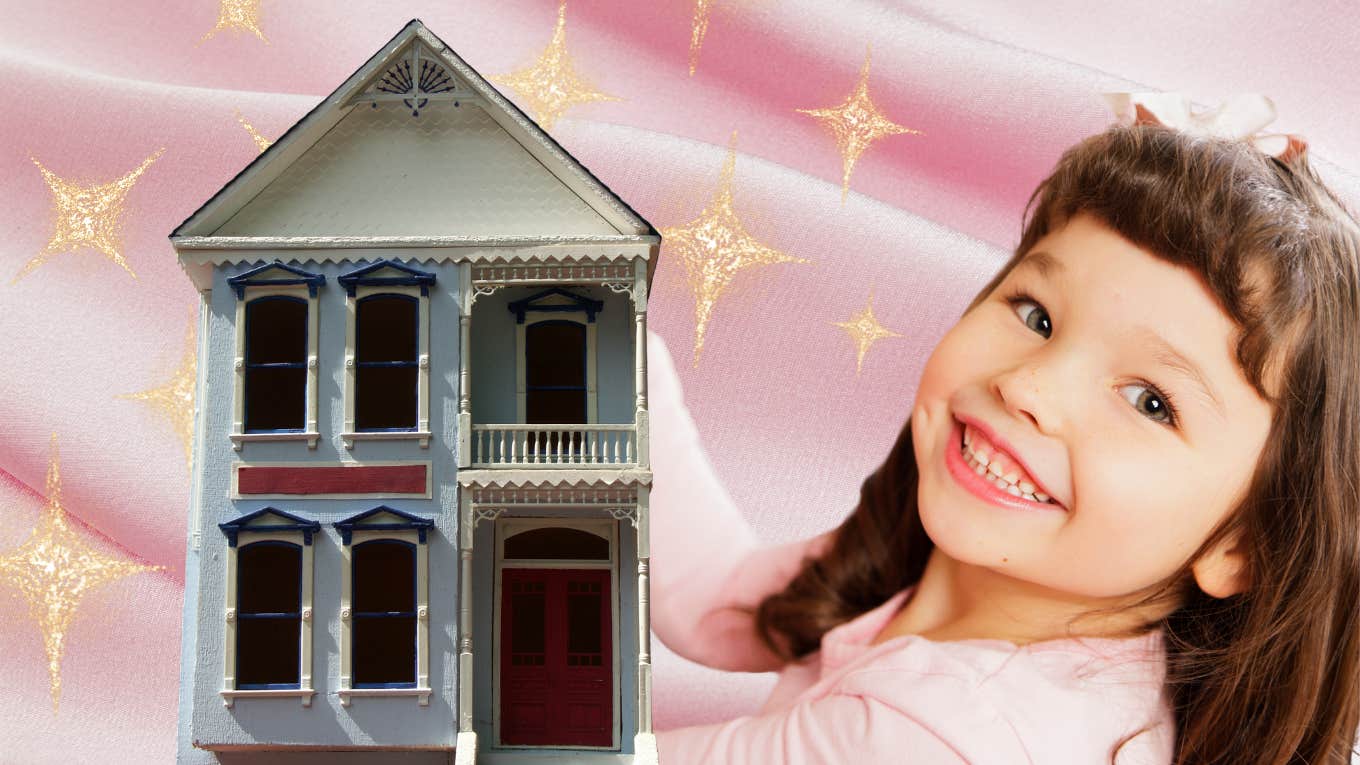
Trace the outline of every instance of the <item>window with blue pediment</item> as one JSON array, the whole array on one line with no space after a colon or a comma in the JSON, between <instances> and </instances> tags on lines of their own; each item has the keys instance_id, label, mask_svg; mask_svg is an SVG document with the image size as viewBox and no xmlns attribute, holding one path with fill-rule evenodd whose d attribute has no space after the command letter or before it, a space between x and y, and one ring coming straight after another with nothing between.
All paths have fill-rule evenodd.
<instances>
[{"instance_id":1,"label":"window with blue pediment","mask_svg":"<svg viewBox=\"0 0 1360 765\"><path fill-rule=\"evenodd\" d=\"M341 275L337 280L346 289L349 314L347 337L344 444L351 449L355 440L416 438L424 448L429 441L429 354L430 341L429 290L436 276L394 260L382 260Z\"/></svg>"},{"instance_id":2,"label":"window with blue pediment","mask_svg":"<svg viewBox=\"0 0 1360 765\"><path fill-rule=\"evenodd\" d=\"M306 440L313 448L317 442L317 390L318 290L324 283L324 276L278 261L245 271L227 280L237 299L236 325L237 329L235 407L231 438L238 451L243 442L257 440Z\"/></svg>"},{"instance_id":3,"label":"window with blue pediment","mask_svg":"<svg viewBox=\"0 0 1360 765\"><path fill-rule=\"evenodd\" d=\"M256 696L298 696L308 706L312 695L311 649L313 540L321 524L272 508L264 508L219 525L227 541L226 567L227 571L223 698L230 707L237 698Z\"/></svg>"}]
</instances>

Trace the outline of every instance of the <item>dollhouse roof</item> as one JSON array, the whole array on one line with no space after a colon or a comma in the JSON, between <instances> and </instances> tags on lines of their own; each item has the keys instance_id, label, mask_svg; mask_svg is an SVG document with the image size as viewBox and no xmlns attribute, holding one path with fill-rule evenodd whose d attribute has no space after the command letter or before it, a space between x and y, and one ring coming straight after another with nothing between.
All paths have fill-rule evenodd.
<instances>
[{"instance_id":1,"label":"dollhouse roof","mask_svg":"<svg viewBox=\"0 0 1360 765\"><path fill-rule=\"evenodd\" d=\"M413 20L334 91L173 231L171 238L185 266L259 259L259 249L308 248L311 260L337 259L328 249L367 247L531 247L543 244L637 246L652 260L659 237L655 229L418 20Z\"/></svg>"}]
</instances>

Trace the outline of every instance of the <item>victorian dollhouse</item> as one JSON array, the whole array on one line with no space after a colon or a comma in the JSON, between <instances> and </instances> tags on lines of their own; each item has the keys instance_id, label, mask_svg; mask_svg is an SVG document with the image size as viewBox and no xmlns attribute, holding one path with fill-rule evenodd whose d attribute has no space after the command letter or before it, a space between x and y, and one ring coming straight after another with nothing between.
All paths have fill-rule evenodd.
<instances>
[{"instance_id":1,"label":"victorian dollhouse","mask_svg":"<svg viewBox=\"0 0 1360 765\"><path fill-rule=\"evenodd\" d=\"M424 751L430 762L656 762L651 726L648 606L648 441L645 344L647 295L661 239L653 228L417 20L412 22L170 235L179 260L201 295L197 402L179 710L181 762L250 761L256 751L351 752L345 761Z\"/></svg>"}]
</instances>

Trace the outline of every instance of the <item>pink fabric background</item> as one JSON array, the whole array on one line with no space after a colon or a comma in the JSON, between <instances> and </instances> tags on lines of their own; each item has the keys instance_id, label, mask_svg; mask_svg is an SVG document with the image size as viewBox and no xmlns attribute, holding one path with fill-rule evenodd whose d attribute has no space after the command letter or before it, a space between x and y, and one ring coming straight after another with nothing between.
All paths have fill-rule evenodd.
<instances>
[{"instance_id":1,"label":"pink fabric background","mask_svg":"<svg viewBox=\"0 0 1360 765\"><path fill-rule=\"evenodd\" d=\"M878 463L906 416L924 358L1018 238L1024 201L1064 148L1110 122L1098 93L1109 90L1180 90L1205 107L1241 91L1263 91L1278 104L1277 129L1305 135L1315 163L1354 208L1360 200L1360 55L1352 3L1205 4L1195 11L1168 0L1111 5L1095 15L1076 1L1036 4L848 0L569 0L566 43L579 75L619 100L574 106L550 129L555 139L660 229L687 224L711 200L733 131L737 131L733 205L750 235L802 261L743 270L716 302L697 366L693 294L679 258L663 249L650 303L650 327L670 349L685 398L653 401L653 408L688 406L716 477L713 502L732 501L762 541L788 541L831 527L853 506L861 479ZM257 35L227 29L203 40L219 18L219 0L88 2L0 2L0 231L0 500L0 557L22 544L40 517L51 433L61 448L64 505L85 539L111 556L165 566L90 591L66 635L60 709L53 712L42 636L17 588L0 582L0 762L95 761L116 741L123 762L173 760L189 472L181 439L160 408L121 396L165 385L179 368L197 300L167 241L168 232L258 154L236 112L271 140L278 137L415 16L490 79L532 64L552 37L558 0L405 2L294 0L262 0ZM62 178L109 183L164 148L127 196L121 250L137 278L88 247L59 253L15 283L10 281L53 237L52 195L32 158ZM724 675L685 662L656 645L656 723L659 728L718 720L751 710L764 698L773 676ZM835 107L851 93L868 47L873 46L868 92L888 119L922 133L883 137L861 155L841 203L842 156L822 123L796 110ZM855 346L839 326L864 306L871 290L877 320L902 336L877 342L856 375ZM693 77L688 72L692 28L703 7L709 21ZM652 454L659 485L677 456L661 448ZM654 513L686 511L657 502Z\"/></svg>"}]
</instances>

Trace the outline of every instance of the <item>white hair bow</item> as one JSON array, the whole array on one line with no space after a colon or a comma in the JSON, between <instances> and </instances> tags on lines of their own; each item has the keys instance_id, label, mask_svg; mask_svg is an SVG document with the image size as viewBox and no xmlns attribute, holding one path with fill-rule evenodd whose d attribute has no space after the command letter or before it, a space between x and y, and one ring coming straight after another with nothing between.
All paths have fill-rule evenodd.
<instances>
[{"instance_id":1,"label":"white hair bow","mask_svg":"<svg viewBox=\"0 0 1360 765\"><path fill-rule=\"evenodd\" d=\"M1206 112L1194 113L1190 100L1184 94L1147 92L1143 93L1104 93L1104 98L1118 119L1126 124L1159 124L1196 134L1236 140L1247 140L1264 153L1288 162L1308 148L1306 142L1300 135L1259 132L1276 117L1274 103L1262 94L1241 94Z\"/></svg>"}]
</instances>

